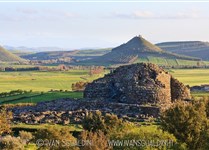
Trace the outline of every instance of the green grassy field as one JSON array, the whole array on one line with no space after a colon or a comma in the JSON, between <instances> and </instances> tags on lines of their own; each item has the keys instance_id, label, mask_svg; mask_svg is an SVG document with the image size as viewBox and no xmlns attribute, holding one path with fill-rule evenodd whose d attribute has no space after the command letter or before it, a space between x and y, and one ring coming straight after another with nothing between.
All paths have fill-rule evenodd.
<instances>
[{"instance_id":1,"label":"green grassy field","mask_svg":"<svg viewBox=\"0 0 209 150\"><path fill-rule=\"evenodd\" d=\"M48 92L44 93L34 92L35 93L30 93L14 96L9 96L2 98L0 98L0 104L9 104L26 103L36 103L45 101L49 101L64 98L83 98L83 93L81 92Z\"/></svg>"},{"instance_id":2,"label":"green grassy field","mask_svg":"<svg viewBox=\"0 0 209 150\"><path fill-rule=\"evenodd\" d=\"M70 70L72 71L60 72L42 72L38 71L18 72L0 72L0 92L8 92L12 90L18 90L16 89L27 90L32 90L34 92L21 95L11 96L4 98L0 98L0 103L6 104L11 103L11 104L22 103L36 103L42 101L46 101L58 99L63 98L82 98L84 93L78 92L47 92L51 90L51 89L56 90L66 90L71 91L71 84L80 81L91 81L95 79L103 76L104 74L93 76L88 75L89 70ZM169 72L176 78L185 84L191 86L205 84L209 84L209 69L170 69ZM45 93L40 93L43 91Z\"/></svg>"},{"instance_id":3,"label":"green grassy field","mask_svg":"<svg viewBox=\"0 0 209 150\"><path fill-rule=\"evenodd\" d=\"M59 72L44 72L36 71L16 72L0 72L0 92L7 92L13 90L21 89L22 90L45 91L50 91L51 89L58 90L62 89L63 90L71 90L71 84L80 81L85 81L83 82L90 81L103 76L103 74L100 75L88 76L89 70L69 70L71 71Z\"/></svg>"},{"instance_id":4,"label":"green grassy field","mask_svg":"<svg viewBox=\"0 0 209 150\"><path fill-rule=\"evenodd\" d=\"M68 127L70 131L81 131L83 130L82 126L77 124L61 125L55 124L57 125L51 124L43 124L39 125L41 124L33 125L21 123L17 124L13 124L11 127L13 128L11 129L20 128L24 130L25 129L44 129L49 127L50 126L56 126L56 128Z\"/></svg>"},{"instance_id":5,"label":"green grassy field","mask_svg":"<svg viewBox=\"0 0 209 150\"><path fill-rule=\"evenodd\" d=\"M209 84L209 69L170 69L172 70L168 70L172 75L180 81L187 85L194 86L194 85Z\"/></svg>"},{"instance_id":6,"label":"green grassy field","mask_svg":"<svg viewBox=\"0 0 209 150\"><path fill-rule=\"evenodd\" d=\"M143 57L136 60L135 63L145 62L146 63L153 63L158 65L169 66L197 66L198 61L184 60L179 59L165 58L160 57L148 56L149 57L144 57L143 59ZM202 64L208 65L208 62L206 61L202 61Z\"/></svg>"}]
</instances>

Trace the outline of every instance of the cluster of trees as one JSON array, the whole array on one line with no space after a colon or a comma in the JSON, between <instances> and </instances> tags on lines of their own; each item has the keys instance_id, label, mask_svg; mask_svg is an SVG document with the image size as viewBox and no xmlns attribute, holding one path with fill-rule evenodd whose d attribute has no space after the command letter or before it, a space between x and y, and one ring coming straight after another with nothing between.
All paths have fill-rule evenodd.
<instances>
[{"instance_id":1,"label":"cluster of trees","mask_svg":"<svg viewBox=\"0 0 209 150\"><path fill-rule=\"evenodd\" d=\"M73 83L71 87L72 89L72 91L84 91L86 87L89 82L78 81L80 82Z\"/></svg>"},{"instance_id":2,"label":"cluster of trees","mask_svg":"<svg viewBox=\"0 0 209 150\"><path fill-rule=\"evenodd\" d=\"M74 59L69 57L65 57L65 58L52 59L44 60L31 60L29 63L33 65L37 65L48 64L57 64L64 63L65 64L70 63L76 61Z\"/></svg>"},{"instance_id":3,"label":"cluster of trees","mask_svg":"<svg viewBox=\"0 0 209 150\"><path fill-rule=\"evenodd\" d=\"M9 92L4 92L0 93L0 97L4 97L11 96L24 94L28 93L32 93L32 90L28 91L19 89L17 90L13 90Z\"/></svg>"},{"instance_id":4,"label":"cluster of trees","mask_svg":"<svg viewBox=\"0 0 209 150\"><path fill-rule=\"evenodd\" d=\"M31 67L17 67L19 68L13 67L0 67L0 71L10 72L15 71L64 71L69 70L69 67L66 66L62 64L54 67L43 66Z\"/></svg>"},{"instance_id":5,"label":"cluster of trees","mask_svg":"<svg viewBox=\"0 0 209 150\"><path fill-rule=\"evenodd\" d=\"M68 67L73 70L92 70L98 68L104 68L104 66L93 66L95 65L89 66L75 65L69 65Z\"/></svg>"},{"instance_id":6,"label":"cluster of trees","mask_svg":"<svg viewBox=\"0 0 209 150\"><path fill-rule=\"evenodd\" d=\"M175 136L178 140L178 142L185 145L186 149L193 150L205 150L209 149L209 103L208 99L205 99L201 101L194 101L191 103L180 101L177 102L170 108L161 113L161 126L163 130L167 131Z\"/></svg>"},{"instance_id":7,"label":"cluster of trees","mask_svg":"<svg viewBox=\"0 0 209 150\"><path fill-rule=\"evenodd\" d=\"M14 71L34 71L39 70L39 67L23 67L19 68L13 67L2 67L1 66L0 71L7 71L5 72Z\"/></svg>"},{"instance_id":8,"label":"cluster of trees","mask_svg":"<svg viewBox=\"0 0 209 150\"><path fill-rule=\"evenodd\" d=\"M93 75L100 74L104 72L104 67L102 66L92 66L90 69L89 75L92 76Z\"/></svg>"}]
</instances>

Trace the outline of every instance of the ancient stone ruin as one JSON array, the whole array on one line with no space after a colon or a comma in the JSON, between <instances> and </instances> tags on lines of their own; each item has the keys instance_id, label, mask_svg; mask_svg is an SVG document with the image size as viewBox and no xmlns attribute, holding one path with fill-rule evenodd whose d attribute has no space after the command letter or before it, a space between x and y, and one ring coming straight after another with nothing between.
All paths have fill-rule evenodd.
<instances>
[{"instance_id":1,"label":"ancient stone ruin","mask_svg":"<svg viewBox=\"0 0 209 150\"><path fill-rule=\"evenodd\" d=\"M160 68L157 65L141 63L140 64L136 64L125 66L120 67L104 77L96 80L89 84L87 86L84 92L84 99L62 99L46 102L41 102L34 106L16 107L11 109L14 115L14 122L22 122L30 124L50 123L67 124L70 122L73 123L80 123L83 119L89 112L99 110L103 113L110 113L115 114L119 117L131 121L140 121L148 119L153 117L155 118L159 117L159 113L161 108L165 108L169 107L169 104L178 99L184 100L185 99L190 99L190 90L185 86L177 80L172 77L169 73Z\"/></svg>"},{"instance_id":2,"label":"ancient stone ruin","mask_svg":"<svg viewBox=\"0 0 209 150\"><path fill-rule=\"evenodd\" d=\"M168 104L173 101L179 99L189 99L191 98L190 94L190 90L180 82L174 78L169 73L165 71L161 68L156 65L149 63L148 64L144 63L139 63L141 64L136 64L124 66L118 68L111 73L102 78L96 80L92 83L88 84L84 92L84 97L91 99L105 99L111 101L123 103L134 104Z\"/></svg>"}]
</instances>

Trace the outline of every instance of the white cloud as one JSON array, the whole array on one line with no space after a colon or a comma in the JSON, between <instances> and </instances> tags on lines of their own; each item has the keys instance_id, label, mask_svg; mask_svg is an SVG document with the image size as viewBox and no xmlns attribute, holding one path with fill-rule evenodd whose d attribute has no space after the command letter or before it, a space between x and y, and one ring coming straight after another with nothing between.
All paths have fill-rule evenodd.
<instances>
[{"instance_id":1,"label":"white cloud","mask_svg":"<svg viewBox=\"0 0 209 150\"><path fill-rule=\"evenodd\" d=\"M132 16L135 18L152 18L156 16L152 13L154 12L146 11L136 11L132 13Z\"/></svg>"},{"instance_id":2,"label":"white cloud","mask_svg":"<svg viewBox=\"0 0 209 150\"><path fill-rule=\"evenodd\" d=\"M21 21L48 21L63 20L75 18L78 18L80 15L77 14L72 12L60 10L58 9L41 9L19 8L20 9L16 9L16 13L4 13L0 14L0 21L18 22Z\"/></svg>"},{"instance_id":3,"label":"white cloud","mask_svg":"<svg viewBox=\"0 0 209 150\"><path fill-rule=\"evenodd\" d=\"M75 13L61 10L51 9L46 9L42 11L45 15L56 16L66 18L72 18L80 16L79 15Z\"/></svg>"},{"instance_id":4,"label":"white cloud","mask_svg":"<svg viewBox=\"0 0 209 150\"><path fill-rule=\"evenodd\" d=\"M111 13L111 15L109 17L125 19L190 19L205 18L209 18L209 16L206 16L200 13L200 11L194 9L194 10L181 11L174 13L162 13L164 14L159 13L150 11L139 11L139 10L131 12L132 13L125 13L117 12Z\"/></svg>"},{"instance_id":5,"label":"white cloud","mask_svg":"<svg viewBox=\"0 0 209 150\"><path fill-rule=\"evenodd\" d=\"M193 9L194 10L185 11L177 12L176 14L168 16L171 18L176 19L185 19L198 18L202 18L203 17L204 19L205 15L204 17L200 12L200 11Z\"/></svg>"},{"instance_id":6,"label":"white cloud","mask_svg":"<svg viewBox=\"0 0 209 150\"><path fill-rule=\"evenodd\" d=\"M27 15L30 14L35 14L39 13L39 10L30 8L18 8L17 11L18 13L27 14Z\"/></svg>"}]
</instances>

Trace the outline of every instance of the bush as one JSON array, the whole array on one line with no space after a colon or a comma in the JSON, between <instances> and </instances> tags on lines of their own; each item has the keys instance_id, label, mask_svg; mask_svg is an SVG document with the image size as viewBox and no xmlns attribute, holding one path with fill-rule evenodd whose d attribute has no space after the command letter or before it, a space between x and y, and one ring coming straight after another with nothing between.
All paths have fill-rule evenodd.
<instances>
[{"instance_id":1,"label":"bush","mask_svg":"<svg viewBox=\"0 0 209 150\"><path fill-rule=\"evenodd\" d=\"M119 132L123 130L125 128L126 124L120 119L115 115L112 115L107 113L103 116L101 112L99 111L97 111L93 113L91 111L84 119L83 124L82 124L84 129L89 131L96 132L100 130L106 134L112 133L115 132Z\"/></svg>"},{"instance_id":2,"label":"bush","mask_svg":"<svg viewBox=\"0 0 209 150\"><path fill-rule=\"evenodd\" d=\"M53 143L53 145L47 144L42 145L44 146L39 147L39 149L43 149L58 150L76 150L78 149L75 145L75 143L77 143L76 137L75 139L70 132L69 128L67 127L59 128L54 126L50 126L45 129L39 129L35 134L35 144L36 142L36 141L41 139L42 140L47 142L45 143Z\"/></svg>"},{"instance_id":3,"label":"bush","mask_svg":"<svg viewBox=\"0 0 209 150\"><path fill-rule=\"evenodd\" d=\"M3 150L24 150L24 145L22 141L19 137L13 137L9 135L8 136L2 137L2 139L0 141L0 149Z\"/></svg>"},{"instance_id":4,"label":"bush","mask_svg":"<svg viewBox=\"0 0 209 150\"><path fill-rule=\"evenodd\" d=\"M108 145L108 139L102 131L92 132L86 131L86 130L82 132L80 136L80 141L83 141L83 145L80 146L80 150L107 150L111 148Z\"/></svg>"},{"instance_id":5,"label":"bush","mask_svg":"<svg viewBox=\"0 0 209 150\"><path fill-rule=\"evenodd\" d=\"M10 125L12 117L12 113L10 112L6 112L8 111L4 108L0 108L0 136L4 134L7 134L11 132L11 128Z\"/></svg>"},{"instance_id":6,"label":"bush","mask_svg":"<svg viewBox=\"0 0 209 150\"><path fill-rule=\"evenodd\" d=\"M30 132L22 131L20 131L19 135L22 140L25 144L27 144L32 140L33 136Z\"/></svg>"},{"instance_id":7,"label":"bush","mask_svg":"<svg viewBox=\"0 0 209 150\"><path fill-rule=\"evenodd\" d=\"M158 150L174 148L173 147L176 141L176 138L172 135L167 132L163 132L163 131L154 126L144 126L138 127L134 125L131 125L129 129L123 132L112 134L110 138L109 144L111 147L112 145L114 150L120 150L122 149L129 150L153 150L151 149Z\"/></svg>"},{"instance_id":8,"label":"bush","mask_svg":"<svg viewBox=\"0 0 209 150\"><path fill-rule=\"evenodd\" d=\"M177 102L170 108L161 113L161 123L162 129L167 131L173 134L180 142L185 143L187 144L188 148L192 150L203 149L209 149L209 142L208 144L209 136L209 122L207 118L206 109L205 104L202 102L184 103L186 102L178 101L180 102Z\"/></svg>"},{"instance_id":9,"label":"bush","mask_svg":"<svg viewBox=\"0 0 209 150\"><path fill-rule=\"evenodd\" d=\"M80 82L73 83L71 87L73 91L84 91L86 87L89 82L85 82L79 81Z\"/></svg>"}]
</instances>

